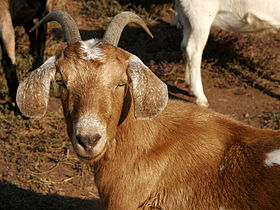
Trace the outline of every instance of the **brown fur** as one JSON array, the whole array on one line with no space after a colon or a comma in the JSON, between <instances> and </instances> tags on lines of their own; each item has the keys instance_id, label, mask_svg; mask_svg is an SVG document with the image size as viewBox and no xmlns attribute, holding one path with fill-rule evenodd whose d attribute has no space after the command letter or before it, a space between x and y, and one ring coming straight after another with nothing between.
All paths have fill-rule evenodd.
<instances>
[{"instance_id":1,"label":"brown fur","mask_svg":"<svg viewBox=\"0 0 280 210\"><path fill-rule=\"evenodd\" d=\"M94 60L82 60L83 53L80 48L80 43L72 45L66 49L56 63L56 79L61 86L61 97L69 136L79 157L93 165L95 179L104 209L216 209L280 209L280 165L265 166L266 154L280 148L280 131L258 129L245 125L205 108L175 100L169 100L165 109L159 114L153 118L145 120L137 120L135 116L134 95L135 90L128 75L129 61L132 55L123 50L100 42L98 45L102 51L103 56ZM74 135L77 124L87 113L92 113L97 118L101 125L106 125L106 145L93 153L91 157L81 155ZM98 132L98 125L94 125L96 119L92 119L92 123L84 124L83 131L89 136ZM125 85L118 85L120 81L128 81Z\"/></svg>"}]
</instances>

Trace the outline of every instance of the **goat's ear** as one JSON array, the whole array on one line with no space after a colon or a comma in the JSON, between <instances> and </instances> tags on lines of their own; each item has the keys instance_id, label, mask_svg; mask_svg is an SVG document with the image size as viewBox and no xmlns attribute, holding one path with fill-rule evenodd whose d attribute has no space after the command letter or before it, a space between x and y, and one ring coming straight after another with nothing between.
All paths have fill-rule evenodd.
<instances>
[{"instance_id":1,"label":"goat's ear","mask_svg":"<svg viewBox=\"0 0 280 210\"><path fill-rule=\"evenodd\" d=\"M43 64L38 68L32 72L28 78L20 84L17 90L16 101L19 108L23 115L34 118L39 118L43 116L46 112L48 103L50 87L50 83L53 79L56 71L55 64L59 56L51 56L44 64Z\"/></svg>"},{"instance_id":2,"label":"goat's ear","mask_svg":"<svg viewBox=\"0 0 280 210\"><path fill-rule=\"evenodd\" d=\"M168 92L167 85L160 80L148 67L144 65L142 61L136 56L132 55L129 59L128 64L128 68L127 72L132 82L133 96L135 115L136 119L140 119L143 120L148 119L154 117L164 110L167 104L168 100Z\"/></svg>"}]
</instances>

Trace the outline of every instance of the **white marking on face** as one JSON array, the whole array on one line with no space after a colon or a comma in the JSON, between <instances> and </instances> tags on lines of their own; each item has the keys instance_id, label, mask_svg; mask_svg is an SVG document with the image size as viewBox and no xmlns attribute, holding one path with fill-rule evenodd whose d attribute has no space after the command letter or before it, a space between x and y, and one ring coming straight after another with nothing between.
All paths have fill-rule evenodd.
<instances>
[{"instance_id":1,"label":"white marking on face","mask_svg":"<svg viewBox=\"0 0 280 210\"><path fill-rule=\"evenodd\" d=\"M88 130L88 132L92 128L96 129L101 135L101 133L105 133L106 128L107 127L103 125L99 119L100 118L96 115L92 113L88 113L79 118L78 122L74 123L74 130L76 133L77 129Z\"/></svg>"},{"instance_id":2,"label":"white marking on face","mask_svg":"<svg viewBox=\"0 0 280 210\"><path fill-rule=\"evenodd\" d=\"M266 153L265 166L272 166L276 164L280 165L280 149L276 150L267 154Z\"/></svg>"},{"instance_id":3,"label":"white marking on face","mask_svg":"<svg viewBox=\"0 0 280 210\"><path fill-rule=\"evenodd\" d=\"M225 167L223 166L225 165L221 165L219 169L221 170L219 171L223 171Z\"/></svg>"},{"instance_id":4,"label":"white marking on face","mask_svg":"<svg viewBox=\"0 0 280 210\"><path fill-rule=\"evenodd\" d=\"M102 52L102 50L98 47L96 45L98 41L99 40L93 39L89 39L91 40L84 41L80 41L81 47L80 47L82 51L87 55L83 57L83 59L88 60L93 60L99 58L103 55Z\"/></svg>"}]
</instances>

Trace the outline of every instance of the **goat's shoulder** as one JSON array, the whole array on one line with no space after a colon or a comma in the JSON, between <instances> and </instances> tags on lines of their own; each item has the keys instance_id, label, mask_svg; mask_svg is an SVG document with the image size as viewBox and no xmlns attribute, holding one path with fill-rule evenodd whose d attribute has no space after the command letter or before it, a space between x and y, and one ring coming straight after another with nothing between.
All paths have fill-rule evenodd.
<instances>
[{"instance_id":1,"label":"goat's shoulder","mask_svg":"<svg viewBox=\"0 0 280 210\"><path fill-rule=\"evenodd\" d=\"M207 126L207 131L213 126L218 128L223 127L225 123L232 126L241 124L234 120L233 120L227 116L214 111L208 108L201 107L194 104L181 101L177 100L169 100L167 107L165 109L155 120L161 121L165 122L165 125L170 125L175 124L182 125L185 129L191 129L195 127Z\"/></svg>"},{"instance_id":2,"label":"goat's shoulder","mask_svg":"<svg viewBox=\"0 0 280 210\"><path fill-rule=\"evenodd\" d=\"M163 126L167 129L176 130L177 135L180 136L181 133L184 140L188 134L188 136L192 135L195 140L196 138L203 139L208 139L207 142L211 139L215 139L220 142L227 145L235 144L239 142L250 145L257 144L273 144L277 147L276 145L280 138L280 131L276 130L268 129L261 129L257 128L247 125L228 116L214 111L208 108L204 108L197 105L176 100L170 100L166 108L161 115L159 115L157 120L161 123L157 123Z\"/></svg>"}]
</instances>

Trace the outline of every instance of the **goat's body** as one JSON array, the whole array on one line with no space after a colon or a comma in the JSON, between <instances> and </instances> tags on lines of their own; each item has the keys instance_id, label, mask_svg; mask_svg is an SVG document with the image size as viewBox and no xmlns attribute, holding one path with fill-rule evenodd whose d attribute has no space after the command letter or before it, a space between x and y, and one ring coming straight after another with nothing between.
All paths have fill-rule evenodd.
<instances>
[{"instance_id":1,"label":"goat's body","mask_svg":"<svg viewBox=\"0 0 280 210\"><path fill-rule=\"evenodd\" d=\"M235 0L227 0L225 1L218 1L219 7L217 11L216 17L212 25L220 28L224 30L238 32L255 32L276 29L280 28L280 15L279 10L280 6L280 2L276 0L268 1L259 0L255 1L251 0L247 1L241 0L233 1Z\"/></svg>"},{"instance_id":2,"label":"goat's body","mask_svg":"<svg viewBox=\"0 0 280 210\"><path fill-rule=\"evenodd\" d=\"M191 85L191 90L197 98L196 102L201 105L206 106L208 105L207 99L204 93L201 78L201 74L200 70L202 53L208 38L209 32L212 25L228 31L241 32L256 32L267 31L277 29L280 27L280 15L279 10L280 6L280 2L276 0L265 1L261 0L211 0L206 2L198 0L178 0L176 3L176 7L178 15L177 19L183 24L183 38L181 46L187 60L185 76L186 83ZM173 20L172 25L176 24Z\"/></svg>"},{"instance_id":3,"label":"goat's body","mask_svg":"<svg viewBox=\"0 0 280 210\"><path fill-rule=\"evenodd\" d=\"M169 105L159 116L151 120L143 121L137 121L132 114L119 126L114 144L110 145L103 159L95 164L95 178L104 206L109 209L135 209L139 207L146 208L152 207L162 209L216 209L220 208L247 209L276 209L280 207L280 166L265 166L265 154L280 148L280 131L262 130L243 125L205 109L178 101L169 101Z\"/></svg>"},{"instance_id":4,"label":"goat's body","mask_svg":"<svg viewBox=\"0 0 280 210\"><path fill-rule=\"evenodd\" d=\"M18 85L18 81L16 71L15 39L14 27L19 25L23 25L27 33L34 24L33 21L34 18L41 18L47 13L46 4L47 0L38 1L14 0L2 0L0 3L0 12L1 10L0 19L0 42L2 50L2 64L5 74L9 89L9 94L13 102L15 102L16 92ZM45 46L46 32L46 26L44 26L39 29L37 35L36 32L28 33L30 41L30 53L34 56L34 60L33 67L36 68L43 63L43 55Z\"/></svg>"}]
</instances>

